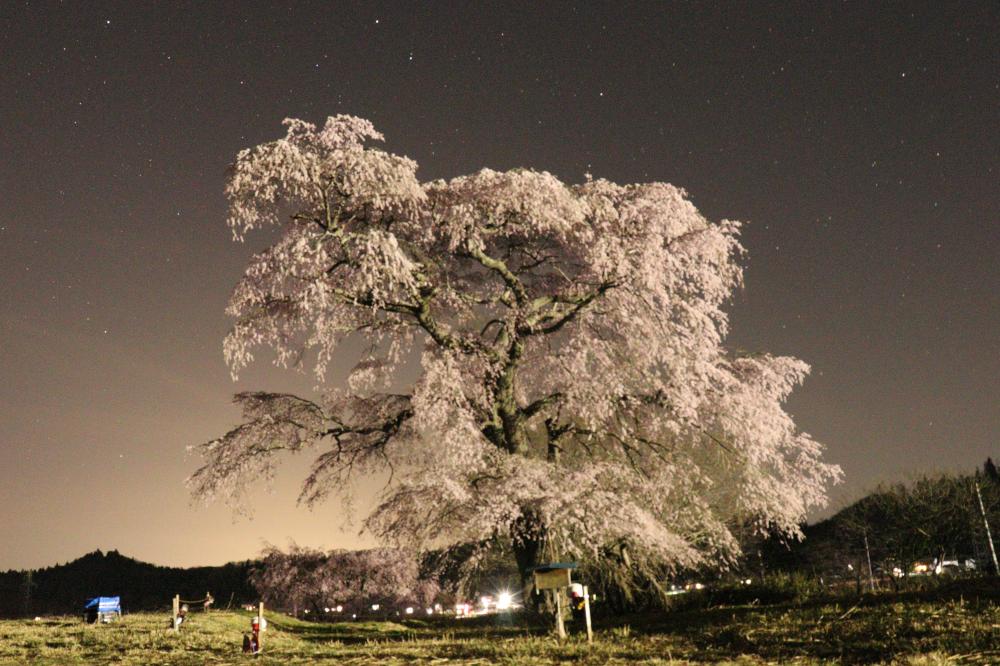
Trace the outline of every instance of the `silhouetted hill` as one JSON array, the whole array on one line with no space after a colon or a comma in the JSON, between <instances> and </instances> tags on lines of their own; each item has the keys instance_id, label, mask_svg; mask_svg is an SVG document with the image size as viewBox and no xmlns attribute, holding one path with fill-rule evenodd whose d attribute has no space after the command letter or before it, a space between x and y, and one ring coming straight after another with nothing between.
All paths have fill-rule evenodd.
<instances>
[{"instance_id":1,"label":"silhouetted hill","mask_svg":"<svg viewBox=\"0 0 1000 666\"><path fill-rule=\"evenodd\" d=\"M875 573L892 571L895 566L907 571L915 561L935 557L962 561L974 560L978 568L988 572L993 570L984 518L993 526L993 540L997 541L1000 530L1000 477L990 459L978 474L940 474L923 476L910 482L881 486L828 519L812 525L803 526L804 540L800 542L771 539L763 545L762 556L768 569L840 576L867 575L869 560Z\"/></svg>"},{"instance_id":2,"label":"silhouetted hill","mask_svg":"<svg viewBox=\"0 0 1000 666\"><path fill-rule=\"evenodd\" d=\"M122 555L115 550L104 553L98 550L65 564L28 571L8 571L0 574L0 616L11 617L51 614L81 613L85 600L95 596L120 596L123 612L143 610L168 609L175 593L186 599L201 599L210 591L216 600L216 607L224 607L232 600L234 604L253 601L257 595L248 582L248 573L254 561L235 562L224 565L187 568L161 567Z\"/></svg>"}]
</instances>

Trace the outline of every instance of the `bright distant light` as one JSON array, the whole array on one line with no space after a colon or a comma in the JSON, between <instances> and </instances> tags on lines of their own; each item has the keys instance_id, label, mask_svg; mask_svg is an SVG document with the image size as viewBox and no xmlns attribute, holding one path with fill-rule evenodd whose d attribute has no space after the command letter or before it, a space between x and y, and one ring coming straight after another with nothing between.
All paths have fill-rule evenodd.
<instances>
[{"instance_id":1,"label":"bright distant light","mask_svg":"<svg viewBox=\"0 0 1000 666\"><path fill-rule=\"evenodd\" d=\"M335 609L337 613L338 613L342 612L343 608L342 605L338 605Z\"/></svg>"},{"instance_id":2,"label":"bright distant light","mask_svg":"<svg viewBox=\"0 0 1000 666\"><path fill-rule=\"evenodd\" d=\"M496 607L499 610L507 610L511 608L512 602L512 595L508 592L504 591L504 592L499 593L497 600Z\"/></svg>"},{"instance_id":3,"label":"bright distant light","mask_svg":"<svg viewBox=\"0 0 1000 666\"><path fill-rule=\"evenodd\" d=\"M412 615L414 611L413 607L406 607L405 609L405 613L408 615Z\"/></svg>"},{"instance_id":4,"label":"bright distant light","mask_svg":"<svg viewBox=\"0 0 1000 666\"><path fill-rule=\"evenodd\" d=\"M426 614L428 615L432 615L434 611L432 608L427 608L426 610Z\"/></svg>"},{"instance_id":5,"label":"bright distant light","mask_svg":"<svg viewBox=\"0 0 1000 666\"><path fill-rule=\"evenodd\" d=\"M487 596L483 596L482 598L481 596L480 602L481 606L485 609L489 608L491 602L491 598Z\"/></svg>"},{"instance_id":6,"label":"bright distant light","mask_svg":"<svg viewBox=\"0 0 1000 666\"><path fill-rule=\"evenodd\" d=\"M372 608L373 611L377 611L380 609L380 605L378 604L372 604L371 608Z\"/></svg>"},{"instance_id":7,"label":"bright distant light","mask_svg":"<svg viewBox=\"0 0 1000 666\"><path fill-rule=\"evenodd\" d=\"M324 612L326 613L328 613L332 610L328 607L324 607Z\"/></svg>"}]
</instances>

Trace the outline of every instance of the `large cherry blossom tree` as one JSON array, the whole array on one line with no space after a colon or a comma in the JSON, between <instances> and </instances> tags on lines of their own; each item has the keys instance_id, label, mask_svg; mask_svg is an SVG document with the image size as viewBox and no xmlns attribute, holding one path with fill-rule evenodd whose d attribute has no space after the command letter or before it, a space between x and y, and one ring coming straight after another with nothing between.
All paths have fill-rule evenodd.
<instances>
[{"instance_id":1,"label":"large cherry blossom tree","mask_svg":"<svg viewBox=\"0 0 1000 666\"><path fill-rule=\"evenodd\" d=\"M388 477L379 505L365 520L366 529L392 542L421 549L500 538L512 548L522 571L548 557L594 559L617 548L676 568L730 562L739 552L734 526L795 534L806 513L826 501L826 489L841 473L821 460L821 446L798 429L782 403L809 370L801 360L764 354L734 355L722 346L729 324L722 307L741 282L739 222L706 220L679 189L666 183L623 185L593 178L572 186L543 171L483 169L471 175L420 183L415 162L368 145L383 138L366 119L337 115L321 127L288 119L286 137L239 152L228 183L229 224L237 238L264 227L280 227L278 241L252 259L227 308L235 323L223 346L234 377L262 349L272 349L279 365L312 368L321 384L330 362L351 355L352 372L342 386L321 388L321 399L262 392L237 394L246 422L199 448L205 463L189 480L196 497L241 502L250 483L273 476L282 455L311 451L316 457L300 496L306 504L351 491L360 477Z\"/></svg>"}]
</instances>

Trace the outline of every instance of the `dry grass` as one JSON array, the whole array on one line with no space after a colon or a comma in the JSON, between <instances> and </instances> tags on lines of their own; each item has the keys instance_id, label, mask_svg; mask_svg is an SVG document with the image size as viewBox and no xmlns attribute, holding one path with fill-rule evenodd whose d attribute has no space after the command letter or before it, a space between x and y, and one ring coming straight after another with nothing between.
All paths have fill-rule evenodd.
<instances>
[{"instance_id":1,"label":"dry grass","mask_svg":"<svg viewBox=\"0 0 1000 666\"><path fill-rule=\"evenodd\" d=\"M1000 664L1000 606L988 596L984 599L891 597L801 605L747 605L606 619L598 624L594 645L587 645L578 626L569 640L560 644L541 627L529 625L518 618L319 624L272 616L265 644L265 655L255 660L241 654L242 633L249 627L249 614L230 611L191 616L179 635L167 630L167 614L133 614L112 625L86 625L76 618L51 618L0 622L0 663L63 664L201 664L250 662L265 664L476 664L493 666L507 664L622 664L639 662L654 664L715 663L744 664L790 664L887 663L921 665L967 663Z\"/></svg>"}]
</instances>

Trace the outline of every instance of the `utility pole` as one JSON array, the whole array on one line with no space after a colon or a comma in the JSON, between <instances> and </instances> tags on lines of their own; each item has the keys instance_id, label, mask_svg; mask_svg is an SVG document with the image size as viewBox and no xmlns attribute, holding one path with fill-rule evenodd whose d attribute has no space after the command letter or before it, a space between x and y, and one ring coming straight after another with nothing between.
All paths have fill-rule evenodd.
<instances>
[{"instance_id":1,"label":"utility pole","mask_svg":"<svg viewBox=\"0 0 1000 666\"><path fill-rule=\"evenodd\" d=\"M981 515L984 524L987 540L992 558L995 573L1000 574L1000 568L994 543L992 537L990 527L985 510L981 494L980 486L978 482L978 472L973 484L974 485Z\"/></svg>"},{"instance_id":2,"label":"utility pole","mask_svg":"<svg viewBox=\"0 0 1000 666\"><path fill-rule=\"evenodd\" d=\"M867 529L865 529L864 534L864 540L866 552L866 556L869 573L869 579L871 592L875 593L875 582L874 578L867 535Z\"/></svg>"}]
</instances>

